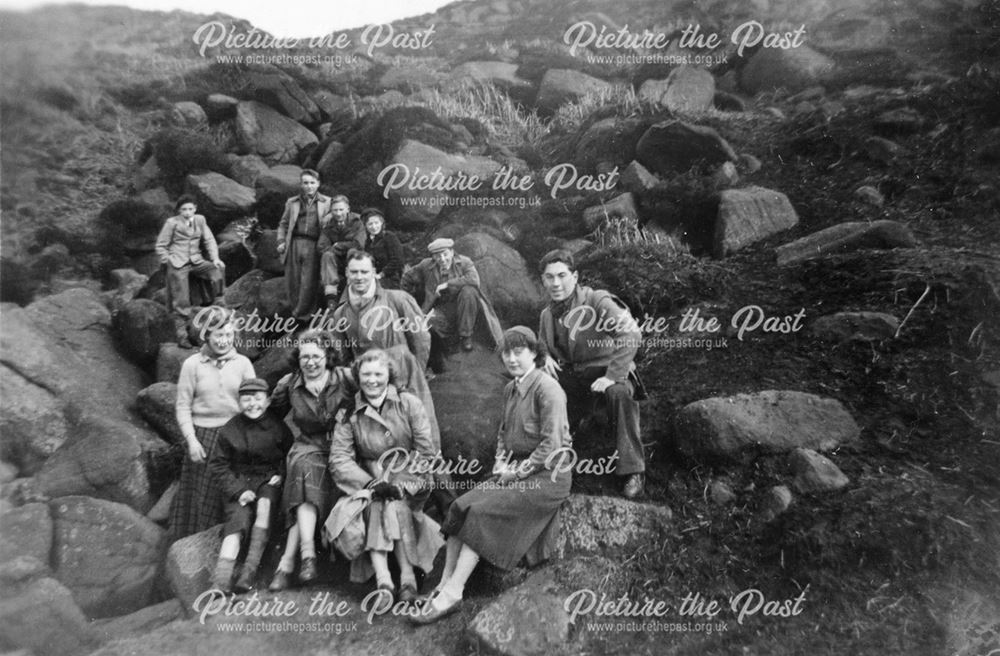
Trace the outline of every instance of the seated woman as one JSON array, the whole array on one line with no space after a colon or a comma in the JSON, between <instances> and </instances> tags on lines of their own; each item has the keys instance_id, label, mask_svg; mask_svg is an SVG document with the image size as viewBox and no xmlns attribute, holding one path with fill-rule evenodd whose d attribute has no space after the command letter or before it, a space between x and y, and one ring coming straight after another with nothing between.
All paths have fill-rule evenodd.
<instances>
[{"instance_id":1,"label":"seated woman","mask_svg":"<svg viewBox=\"0 0 1000 656\"><path fill-rule=\"evenodd\" d=\"M394 233L385 229L385 220L384 215L380 210L373 208L366 208L361 213L360 218L365 227L365 242L363 250L371 254L382 287L386 289L399 289L404 262L402 245Z\"/></svg>"},{"instance_id":2,"label":"seated woman","mask_svg":"<svg viewBox=\"0 0 1000 656\"><path fill-rule=\"evenodd\" d=\"M545 362L546 350L529 328L517 326L505 331L500 346L503 364L514 378L505 388L503 417L498 436L497 463L493 472L498 475L458 498L451 506L441 530L447 537L446 559L441 581L419 613L410 617L415 624L431 623L457 610L461 603L466 582L481 557L500 569L511 569L524 557L531 566L548 558L553 550L559 525L558 510L570 494L571 474L563 469L551 470L546 468L546 459L555 450L571 446L566 406L566 396L556 380L539 368Z\"/></svg>"},{"instance_id":3,"label":"seated woman","mask_svg":"<svg viewBox=\"0 0 1000 656\"><path fill-rule=\"evenodd\" d=\"M417 588L414 567L430 572L435 556L443 544L438 525L423 514L422 508L430 492L432 477L429 473L414 473L439 451L439 444L432 434L426 412L419 398L395 387L393 365L385 351L375 349L365 353L354 362L353 371L361 391L357 395L354 409L335 429L330 451L330 468L335 484L346 494L354 495L366 489L371 489L371 503L368 507L364 554L352 561L351 581L358 582L368 580L374 571L378 589L394 597L396 589L391 578L388 562L388 552L394 553L400 570L399 600L408 603L416 600ZM337 524L337 509L326 526Z\"/></svg>"},{"instance_id":4,"label":"seated woman","mask_svg":"<svg viewBox=\"0 0 1000 656\"><path fill-rule=\"evenodd\" d=\"M232 312L221 307L213 306L202 311L192 320L193 328L201 333L205 341L199 352L187 358L182 365L177 385L176 418L186 443L188 456L183 462L177 491L172 503L168 538L170 542L207 529L223 521L222 495L216 481L207 468L207 461L214 449L222 426L239 413L238 389L243 380L256 377L250 359L236 352Z\"/></svg>"},{"instance_id":5,"label":"seated woman","mask_svg":"<svg viewBox=\"0 0 1000 656\"><path fill-rule=\"evenodd\" d=\"M286 589L291 583L297 556L301 552L301 563L298 576L299 583L309 583L317 578L316 522L327 516L332 508L336 495L327 467L330 445L330 437L339 416L343 416L352 401L354 389L349 370L339 366L332 338L326 332L311 330L300 335L292 355L297 370L279 380L272 395L271 404L278 416L285 417L288 413L299 432L287 456L287 472L282 498L283 515L289 528L285 549L269 588L272 592Z\"/></svg>"},{"instance_id":6,"label":"seated woman","mask_svg":"<svg viewBox=\"0 0 1000 656\"><path fill-rule=\"evenodd\" d=\"M213 588L228 594L233 588L232 576L244 537L249 531L250 539L241 573L235 585L236 592L246 592L254 587L258 568L270 534L271 520L279 502L285 471L285 459L293 440L292 431L280 420L268 411L268 383L262 379L254 378L243 381L239 388L239 404L242 412L222 427L216 449L209 459L209 468L223 493L226 519L218 560L212 580Z\"/></svg>"}]
</instances>

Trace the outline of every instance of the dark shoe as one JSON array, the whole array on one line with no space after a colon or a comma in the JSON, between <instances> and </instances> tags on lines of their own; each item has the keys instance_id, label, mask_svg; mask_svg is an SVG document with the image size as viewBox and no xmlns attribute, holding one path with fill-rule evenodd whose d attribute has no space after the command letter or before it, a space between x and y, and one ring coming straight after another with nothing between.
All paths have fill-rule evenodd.
<instances>
[{"instance_id":1,"label":"dark shoe","mask_svg":"<svg viewBox=\"0 0 1000 656\"><path fill-rule=\"evenodd\" d=\"M626 481L623 490L623 496L628 499L633 499L643 494L644 488L644 474L640 473L629 475Z\"/></svg>"},{"instance_id":2,"label":"dark shoe","mask_svg":"<svg viewBox=\"0 0 1000 656\"><path fill-rule=\"evenodd\" d=\"M291 573L280 570L277 570L268 588L269 591L278 592L287 589L291 586Z\"/></svg>"},{"instance_id":3,"label":"dark shoe","mask_svg":"<svg viewBox=\"0 0 1000 656\"><path fill-rule=\"evenodd\" d=\"M298 580L303 583L307 583L316 579L318 575L316 558L314 557L302 559Z\"/></svg>"},{"instance_id":4,"label":"dark shoe","mask_svg":"<svg viewBox=\"0 0 1000 656\"><path fill-rule=\"evenodd\" d=\"M399 596L399 600L405 603L410 604L414 603L418 596L415 586L408 584L401 585Z\"/></svg>"},{"instance_id":5,"label":"dark shoe","mask_svg":"<svg viewBox=\"0 0 1000 656\"><path fill-rule=\"evenodd\" d=\"M255 588L256 578L256 571L246 566L244 566L233 587L234 591L241 594L252 590Z\"/></svg>"},{"instance_id":6,"label":"dark shoe","mask_svg":"<svg viewBox=\"0 0 1000 656\"><path fill-rule=\"evenodd\" d=\"M471 336L463 337L461 341L461 346L462 350L467 352L472 351L474 347L473 344L473 340Z\"/></svg>"},{"instance_id":7,"label":"dark shoe","mask_svg":"<svg viewBox=\"0 0 1000 656\"><path fill-rule=\"evenodd\" d=\"M453 604L441 610L435 609L433 605L429 602L417 611L410 615L409 619L412 624L419 625L425 625L430 624L439 620L458 611L462 604L462 600L458 600Z\"/></svg>"}]
</instances>

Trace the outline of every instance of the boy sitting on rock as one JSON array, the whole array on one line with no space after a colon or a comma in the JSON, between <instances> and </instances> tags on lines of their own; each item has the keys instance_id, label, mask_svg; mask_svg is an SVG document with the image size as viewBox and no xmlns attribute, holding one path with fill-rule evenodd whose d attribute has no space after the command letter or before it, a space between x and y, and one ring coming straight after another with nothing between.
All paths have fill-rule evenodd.
<instances>
[{"instance_id":1,"label":"boy sitting on rock","mask_svg":"<svg viewBox=\"0 0 1000 656\"><path fill-rule=\"evenodd\" d=\"M212 587L225 593L233 591L245 592L253 588L263 552L268 541L272 518L279 505L285 470L285 459L293 441L293 435L284 423L268 411L268 384L260 378L243 380L238 390L241 413L223 426L215 449L209 459L209 469L217 479L225 501L225 519L224 536L212 581ZM250 530L250 542L240 575L234 587L231 580L243 538Z\"/></svg>"}]
</instances>

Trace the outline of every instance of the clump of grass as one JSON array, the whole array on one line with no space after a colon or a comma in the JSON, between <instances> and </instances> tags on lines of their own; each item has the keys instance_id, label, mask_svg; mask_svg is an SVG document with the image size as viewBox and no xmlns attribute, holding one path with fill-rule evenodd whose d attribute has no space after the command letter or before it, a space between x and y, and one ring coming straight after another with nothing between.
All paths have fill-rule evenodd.
<instances>
[{"instance_id":1,"label":"clump of grass","mask_svg":"<svg viewBox=\"0 0 1000 656\"><path fill-rule=\"evenodd\" d=\"M536 147L548 132L548 128L535 112L525 110L511 99L506 93L489 83L484 83L463 87L455 91L444 93L435 89L428 94L426 105L438 115L449 120L472 118L484 126L492 139L505 146L514 147L525 145Z\"/></svg>"},{"instance_id":2,"label":"clump of grass","mask_svg":"<svg viewBox=\"0 0 1000 656\"><path fill-rule=\"evenodd\" d=\"M193 172L206 170L219 171L224 169L223 151L219 142L226 139L221 133L216 137L206 132L182 128L163 128L150 141L150 146L158 164L167 176L176 179L180 179Z\"/></svg>"},{"instance_id":3,"label":"clump of grass","mask_svg":"<svg viewBox=\"0 0 1000 656\"><path fill-rule=\"evenodd\" d=\"M687 248L678 240L663 232L651 230L639 225L637 219L630 217L608 217L591 233L590 237L600 248L608 248L625 247L637 245L656 246L674 255L688 252Z\"/></svg>"},{"instance_id":4,"label":"clump of grass","mask_svg":"<svg viewBox=\"0 0 1000 656\"><path fill-rule=\"evenodd\" d=\"M581 128L590 117L599 111L610 116L617 116L622 118L656 114L658 110L654 104L639 97L634 87L625 87L616 85L586 93L577 100L563 104L552 117L551 128L558 132L573 132Z\"/></svg>"}]
</instances>

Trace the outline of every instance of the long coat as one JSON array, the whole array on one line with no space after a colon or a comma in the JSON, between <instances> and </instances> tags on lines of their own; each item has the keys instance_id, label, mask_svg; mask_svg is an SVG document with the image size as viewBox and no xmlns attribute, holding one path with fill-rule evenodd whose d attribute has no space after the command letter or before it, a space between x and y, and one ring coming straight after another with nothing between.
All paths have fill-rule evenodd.
<instances>
[{"instance_id":1,"label":"long coat","mask_svg":"<svg viewBox=\"0 0 1000 656\"><path fill-rule=\"evenodd\" d=\"M277 229L277 241L285 244L285 249L281 255L282 261L290 250L296 223L302 208L302 200L301 195L296 195L286 201L285 207ZM317 194L316 199L320 233L317 246L317 252L322 252L330 246L329 241L325 233L328 225L333 219L331 210L332 206L331 198L322 194Z\"/></svg>"},{"instance_id":2,"label":"long coat","mask_svg":"<svg viewBox=\"0 0 1000 656\"><path fill-rule=\"evenodd\" d=\"M407 346L422 368L426 368L430 350L430 336L423 313L412 296L400 290L387 290L378 285L374 298L359 310L351 305L349 293L345 292L332 315L333 331L340 340L339 350L350 360L371 348L389 349L401 345ZM406 325L400 330L401 323Z\"/></svg>"}]
</instances>

